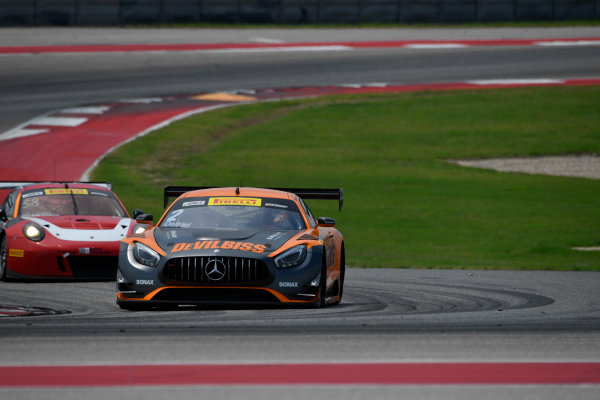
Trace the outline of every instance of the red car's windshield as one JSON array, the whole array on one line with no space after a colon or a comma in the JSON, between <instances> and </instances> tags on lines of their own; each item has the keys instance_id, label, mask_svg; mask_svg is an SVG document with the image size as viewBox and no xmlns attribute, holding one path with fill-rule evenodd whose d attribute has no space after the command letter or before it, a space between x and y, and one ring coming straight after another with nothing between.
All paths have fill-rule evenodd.
<instances>
[{"instance_id":1,"label":"red car's windshield","mask_svg":"<svg viewBox=\"0 0 600 400\"><path fill-rule=\"evenodd\" d=\"M44 188L24 191L21 196L18 213L20 217L29 216L33 217L42 216L81 215L95 215L121 217L126 217L127 215L120 203L111 192L99 189L59 188Z\"/></svg>"}]
</instances>

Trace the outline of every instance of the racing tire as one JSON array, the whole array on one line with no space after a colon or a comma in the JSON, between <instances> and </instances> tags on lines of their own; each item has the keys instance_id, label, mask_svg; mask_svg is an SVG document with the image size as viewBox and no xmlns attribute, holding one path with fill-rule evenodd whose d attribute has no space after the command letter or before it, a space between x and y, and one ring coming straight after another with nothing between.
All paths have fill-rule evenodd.
<instances>
[{"instance_id":1,"label":"racing tire","mask_svg":"<svg viewBox=\"0 0 600 400\"><path fill-rule=\"evenodd\" d=\"M338 298L334 304L336 305L340 303L342 299L344 285L345 273L345 249L343 243L342 246L340 260L340 277L338 282L339 288L339 293Z\"/></svg>"},{"instance_id":2,"label":"racing tire","mask_svg":"<svg viewBox=\"0 0 600 400\"><path fill-rule=\"evenodd\" d=\"M319 291L319 296L317 300L314 304L315 309L316 308L320 308L325 306L326 304L326 290L327 292L326 283L326 274L327 276L326 263L325 258L323 258L322 267L320 276Z\"/></svg>"},{"instance_id":3,"label":"racing tire","mask_svg":"<svg viewBox=\"0 0 600 400\"><path fill-rule=\"evenodd\" d=\"M345 268L346 270L345 261L345 247L346 246L342 245L341 257L340 264L340 287L339 300L341 301L343 293L345 276Z\"/></svg>"},{"instance_id":4,"label":"racing tire","mask_svg":"<svg viewBox=\"0 0 600 400\"><path fill-rule=\"evenodd\" d=\"M6 236L3 235L0 240L0 280L7 280L7 257L8 253L7 246L7 241Z\"/></svg>"}]
</instances>

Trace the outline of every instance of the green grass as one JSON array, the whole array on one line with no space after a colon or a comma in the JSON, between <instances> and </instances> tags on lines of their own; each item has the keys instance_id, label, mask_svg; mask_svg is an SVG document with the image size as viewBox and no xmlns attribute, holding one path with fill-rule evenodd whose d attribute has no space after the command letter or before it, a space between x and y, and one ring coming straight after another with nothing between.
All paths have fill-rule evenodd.
<instances>
[{"instance_id":1,"label":"green grass","mask_svg":"<svg viewBox=\"0 0 600 400\"><path fill-rule=\"evenodd\" d=\"M93 174L93 179L111 181L128 208L139 207L158 216L162 213L162 189L166 184L325 187L345 187L345 208L338 214L335 202L309 202L315 214L334 217L345 237L349 264L355 266L388 267L450 268L563 269L600 270L600 252L575 252L571 247L600 245L600 180L505 173L456 166L446 160L559 154L600 153L600 87L561 87L452 92L426 92L390 95L343 96L247 105L213 111L183 120L124 146L105 159Z\"/></svg>"}]
</instances>

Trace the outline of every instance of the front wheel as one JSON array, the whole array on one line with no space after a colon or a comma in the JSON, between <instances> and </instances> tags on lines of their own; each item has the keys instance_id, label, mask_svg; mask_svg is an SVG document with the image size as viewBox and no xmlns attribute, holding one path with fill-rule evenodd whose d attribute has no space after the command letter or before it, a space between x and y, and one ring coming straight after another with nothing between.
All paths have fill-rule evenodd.
<instances>
[{"instance_id":1,"label":"front wheel","mask_svg":"<svg viewBox=\"0 0 600 400\"><path fill-rule=\"evenodd\" d=\"M340 275L338 281L338 297L337 301L333 304L338 304L341 302L343 293L344 286L345 272L345 249L342 243L341 255L340 260Z\"/></svg>"},{"instance_id":2,"label":"front wheel","mask_svg":"<svg viewBox=\"0 0 600 400\"><path fill-rule=\"evenodd\" d=\"M327 271L325 259L323 259L322 267L320 276L319 291L319 296L318 300L314 303L315 308L320 308L325 306L326 304L326 293L327 289L326 285Z\"/></svg>"}]
</instances>

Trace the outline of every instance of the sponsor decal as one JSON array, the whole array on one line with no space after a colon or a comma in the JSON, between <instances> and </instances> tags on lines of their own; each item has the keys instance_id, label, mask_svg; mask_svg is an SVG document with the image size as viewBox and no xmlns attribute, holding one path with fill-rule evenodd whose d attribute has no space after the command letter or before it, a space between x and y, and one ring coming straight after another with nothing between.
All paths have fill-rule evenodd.
<instances>
[{"instance_id":1,"label":"sponsor decal","mask_svg":"<svg viewBox=\"0 0 600 400\"><path fill-rule=\"evenodd\" d=\"M279 287L282 288L298 288L299 286L298 282L279 282Z\"/></svg>"},{"instance_id":2,"label":"sponsor decal","mask_svg":"<svg viewBox=\"0 0 600 400\"><path fill-rule=\"evenodd\" d=\"M208 206L229 206L233 205L242 206L252 206L261 207L262 198L232 197L215 197L209 199Z\"/></svg>"},{"instance_id":3,"label":"sponsor decal","mask_svg":"<svg viewBox=\"0 0 600 400\"><path fill-rule=\"evenodd\" d=\"M184 207L197 206L203 206L207 203L204 201L189 201L191 202L186 202L182 203L183 208Z\"/></svg>"},{"instance_id":4,"label":"sponsor decal","mask_svg":"<svg viewBox=\"0 0 600 400\"><path fill-rule=\"evenodd\" d=\"M9 251L8 255L12 257L17 257L21 258L24 257L24 250L18 249L9 249Z\"/></svg>"},{"instance_id":5,"label":"sponsor decal","mask_svg":"<svg viewBox=\"0 0 600 400\"><path fill-rule=\"evenodd\" d=\"M177 228L187 228L191 227L191 222L182 222L178 220L179 218L185 211L184 209L180 209L173 211L168 217L163 224L164 227Z\"/></svg>"},{"instance_id":6,"label":"sponsor decal","mask_svg":"<svg viewBox=\"0 0 600 400\"><path fill-rule=\"evenodd\" d=\"M148 280L138 279L137 281L136 279L136 284L139 285L154 285L154 280Z\"/></svg>"},{"instance_id":7,"label":"sponsor decal","mask_svg":"<svg viewBox=\"0 0 600 400\"><path fill-rule=\"evenodd\" d=\"M25 193L21 196L23 200L27 198L36 196L40 196L44 195L44 192L42 191L39 191L35 192Z\"/></svg>"},{"instance_id":8,"label":"sponsor decal","mask_svg":"<svg viewBox=\"0 0 600 400\"><path fill-rule=\"evenodd\" d=\"M111 197L110 196L108 193L100 191L90 191L91 196L92 195L95 195L107 197Z\"/></svg>"},{"instance_id":9,"label":"sponsor decal","mask_svg":"<svg viewBox=\"0 0 600 400\"><path fill-rule=\"evenodd\" d=\"M70 189L62 188L55 188L51 189L44 189L45 194L48 195L69 194L80 194L87 195L89 190L85 189L74 189L68 188Z\"/></svg>"},{"instance_id":10,"label":"sponsor decal","mask_svg":"<svg viewBox=\"0 0 600 400\"><path fill-rule=\"evenodd\" d=\"M274 203L265 203L264 206L267 207L271 207L287 209L288 207L289 206L285 205Z\"/></svg>"},{"instance_id":11,"label":"sponsor decal","mask_svg":"<svg viewBox=\"0 0 600 400\"><path fill-rule=\"evenodd\" d=\"M78 250L78 254L81 255L103 255L110 254L110 251L106 250L102 248L97 248L92 247L90 248L79 248Z\"/></svg>"},{"instance_id":12,"label":"sponsor decal","mask_svg":"<svg viewBox=\"0 0 600 400\"><path fill-rule=\"evenodd\" d=\"M277 232L275 233L274 233L266 237L267 240L271 240L270 241L275 239L276 238L277 238L283 234L282 232Z\"/></svg>"},{"instance_id":13,"label":"sponsor decal","mask_svg":"<svg viewBox=\"0 0 600 400\"><path fill-rule=\"evenodd\" d=\"M198 241L191 243L178 243L173 246L171 253L182 251L188 251L197 250L224 249L244 251L251 251L257 253L263 253L266 248L265 245L249 243L250 242L224 241L217 240L213 241L209 240L210 241Z\"/></svg>"}]
</instances>

